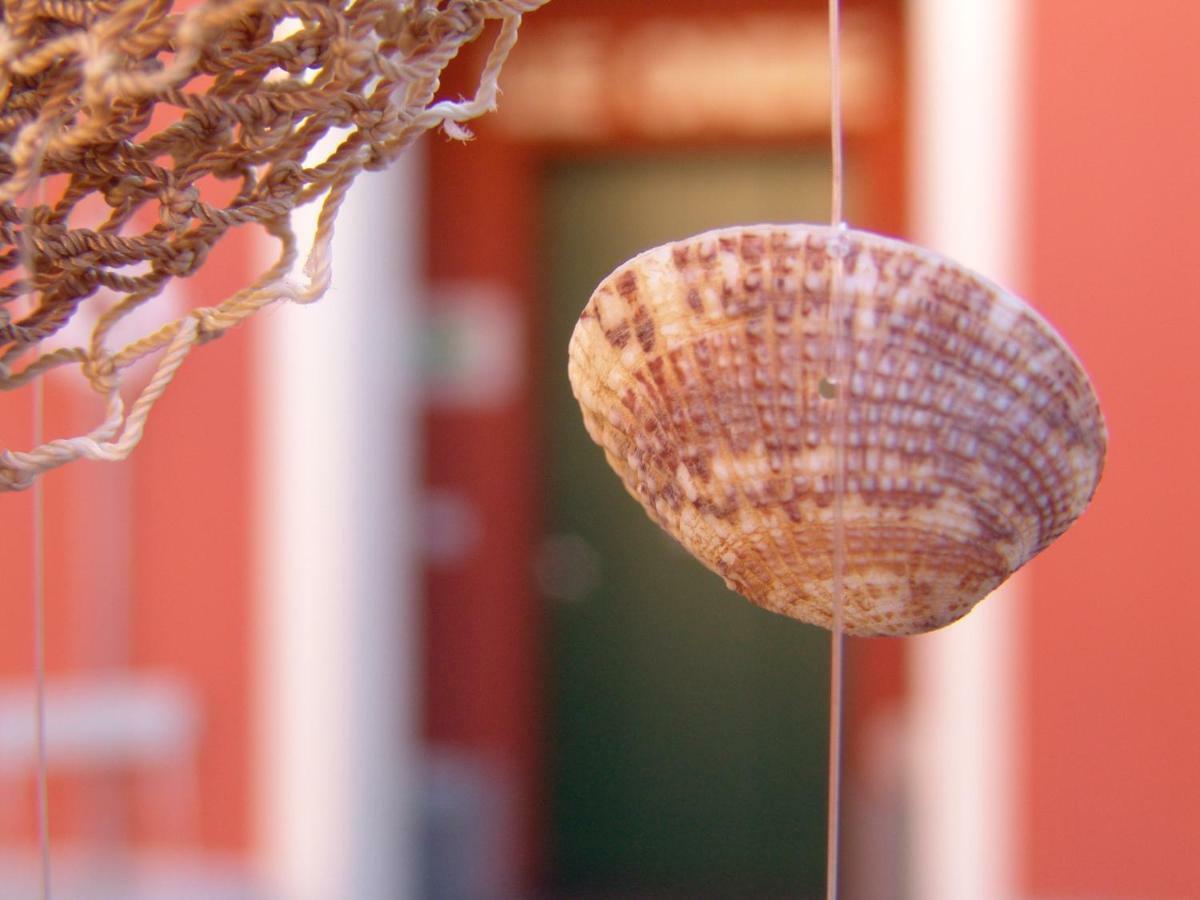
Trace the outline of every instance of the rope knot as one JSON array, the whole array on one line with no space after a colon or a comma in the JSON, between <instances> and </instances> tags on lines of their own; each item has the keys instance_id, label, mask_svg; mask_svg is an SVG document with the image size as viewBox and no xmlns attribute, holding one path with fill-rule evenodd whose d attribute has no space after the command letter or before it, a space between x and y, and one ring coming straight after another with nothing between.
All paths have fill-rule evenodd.
<instances>
[{"instance_id":1,"label":"rope knot","mask_svg":"<svg viewBox=\"0 0 1200 900\"><path fill-rule=\"evenodd\" d=\"M80 367L82 373L91 387L99 393L108 396L119 384L119 375L111 355L105 352L101 355L94 356L82 363Z\"/></svg>"},{"instance_id":2,"label":"rope knot","mask_svg":"<svg viewBox=\"0 0 1200 900\"><path fill-rule=\"evenodd\" d=\"M221 336L233 325L239 320L231 318L224 310L217 307L201 307L193 310L191 314L196 321L196 334L195 341L198 345L206 343Z\"/></svg>"},{"instance_id":3,"label":"rope knot","mask_svg":"<svg viewBox=\"0 0 1200 900\"><path fill-rule=\"evenodd\" d=\"M199 192L193 185L181 189L173 186L168 186L160 193L159 200L160 204L159 217L163 224L175 231L186 229L194 215L195 208L199 200Z\"/></svg>"}]
</instances>

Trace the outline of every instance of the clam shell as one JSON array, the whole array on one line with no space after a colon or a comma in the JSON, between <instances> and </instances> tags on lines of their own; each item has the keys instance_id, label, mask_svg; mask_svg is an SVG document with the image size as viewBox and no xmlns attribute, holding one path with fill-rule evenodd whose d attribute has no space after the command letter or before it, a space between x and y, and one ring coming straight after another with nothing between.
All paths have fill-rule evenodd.
<instances>
[{"instance_id":1,"label":"clam shell","mask_svg":"<svg viewBox=\"0 0 1200 900\"><path fill-rule=\"evenodd\" d=\"M1080 516L1098 484L1106 448L1106 430L1094 391L1079 361L1047 322L1023 301L946 258L908 244L868 233L805 225L763 225L718 230L649 250L618 268L600 284L582 312L569 346L569 376L588 431L632 494L655 520L735 590L764 608L825 627L832 625L837 433L843 433L844 629L854 635L903 635L939 628L959 618ZM834 382L834 307L843 315L841 381ZM836 307L829 306L834 255L843 258Z\"/></svg>"}]
</instances>

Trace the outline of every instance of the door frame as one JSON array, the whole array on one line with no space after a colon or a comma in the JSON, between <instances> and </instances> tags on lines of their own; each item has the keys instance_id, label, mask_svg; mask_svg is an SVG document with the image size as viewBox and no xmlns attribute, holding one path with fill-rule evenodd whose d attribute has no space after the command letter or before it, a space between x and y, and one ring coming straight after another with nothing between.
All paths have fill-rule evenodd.
<instances>
[{"instance_id":1,"label":"door frame","mask_svg":"<svg viewBox=\"0 0 1200 900\"><path fill-rule=\"evenodd\" d=\"M529 891L542 885L547 867L547 793L544 781L546 629L530 562L541 534L540 435L537 386L526 365L512 393L483 406L430 408L425 416L425 487L453 497L479 539L460 558L427 564L424 582L425 736L430 745L473 753L498 780L509 806L505 828L513 888ZM574 133L518 127L504 118L506 100L502 93L499 113L481 122L469 143L434 137L428 149L427 269L433 313L441 296L464 284L486 286L485 297L520 326L522 363L541 358L538 207L541 173L553 160L612 157L632 154L825 146L829 132L797 116L797 125L754 130L720 127L661 132L620 111L618 103ZM882 37L877 114L861 122L847 121L846 152L863 174L863 217L853 225L900 236L906 229L906 69L903 6L898 0L846 0L845 17L872 16ZM548 6L527 17L505 74L520 82L520 59L537 55L572 29L598 34L604 54L621 51L611 45L647 26L704 26L719 32L747 16L792 14L824 21L825 0L747 0L735 7L724 0L648 3L637 0L573 0ZM899 640L848 641L845 776L849 782L867 763L853 738L879 710L895 709L906 694L904 648ZM466 93L484 63L474 52L455 62L442 87L446 97Z\"/></svg>"}]
</instances>

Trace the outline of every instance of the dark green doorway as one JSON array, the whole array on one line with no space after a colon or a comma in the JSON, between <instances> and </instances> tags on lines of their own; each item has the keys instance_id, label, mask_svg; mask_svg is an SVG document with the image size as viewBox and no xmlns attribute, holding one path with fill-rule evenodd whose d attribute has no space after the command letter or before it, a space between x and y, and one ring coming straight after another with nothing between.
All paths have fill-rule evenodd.
<instances>
[{"instance_id":1,"label":"dark green doorway","mask_svg":"<svg viewBox=\"0 0 1200 900\"><path fill-rule=\"evenodd\" d=\"M624 489L587 436L565 375L566 346L578 313L603 275L640 250L709 228L741 222L823 220L828 216L829 172L825 153L742 153L612 158L554 163L545 170L542 248L549 312L543 336L548 535L539 564L550 626L550 733L551 853L557 887L569 896L816 897L823 893L828 703L828 636L823 632L762 611L734 594L654 526Z\"/></svg>"}]
</instances>

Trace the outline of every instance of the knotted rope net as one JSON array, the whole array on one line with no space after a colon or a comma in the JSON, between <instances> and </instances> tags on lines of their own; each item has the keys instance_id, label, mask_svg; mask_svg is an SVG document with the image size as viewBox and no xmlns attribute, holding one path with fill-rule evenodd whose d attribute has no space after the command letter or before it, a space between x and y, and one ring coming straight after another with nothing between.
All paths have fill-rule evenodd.
<instances>
[{"instance_id":1,"label":"knotted rope net","mask_svg":"<svg viewBox=\"0 0 1200 900\"><path fill-rule=\"evenodd\" d=\"M496 107L498 74L516 39L522 15L547 0L218 0L174 4L169 0L4 0L0 32L0 389L19 389L58 367L75 366L104 401L104 420L86 435L55 439L28 450L0 449L0 491L28 487L41 472L79 458L122 459L139 441L146 419L193 346L211 339L278 300L307 303L323 295L331 280L330 248L335 215L358 173L383 168L420 135L438 127L456 139L469 136L464 123ZM249 285L214 305L197 308L130 341L113 339L114 326L163 294L170 281L195 274L215 245L233 229L256 223L278 242L278 258ZM438 99L441 74L462 47L482 34L489 19L500 22L473 98ZM321 204L302 279L289 276L301 250L289 220L295 209L310 202ZM123 397L122 377L135 362L157 354L153 374L132 398ZM98 307L86 340L62 341L65 326L89 304ZM332 134L336 148L314 160L318 142L327 147Z\"/></svg>"}]
</instances>

